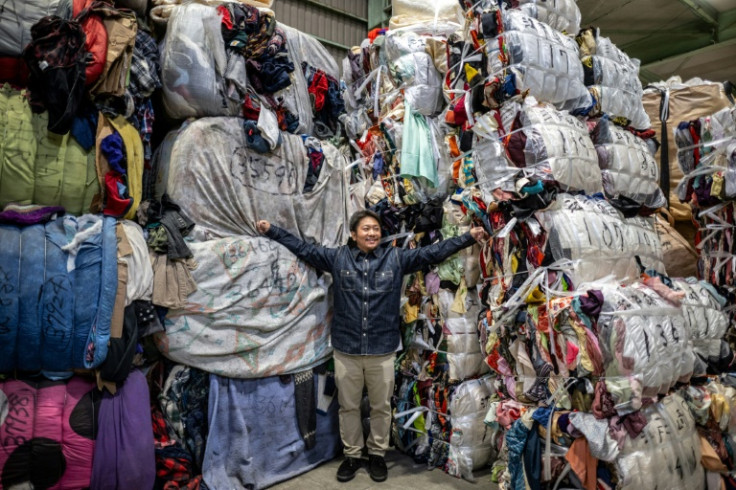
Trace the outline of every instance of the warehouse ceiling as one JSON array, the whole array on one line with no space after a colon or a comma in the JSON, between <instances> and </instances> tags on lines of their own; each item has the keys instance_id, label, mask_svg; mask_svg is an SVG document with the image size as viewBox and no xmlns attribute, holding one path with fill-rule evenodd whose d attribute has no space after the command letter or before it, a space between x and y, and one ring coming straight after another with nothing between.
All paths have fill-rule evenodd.
<instances>
[{"instance_id":1,"label":"warehouse ceiling","mask_svg":"<svg viewBox=\"0 0 736 490\"><path fill-rule=\"evenodd\" d=\"M679 75L684 81L695 76L719 82L728 81L736 82L736 0L577 0L582 14L582 26L594 26L600 28L601 35L608 37L631 57L641 59L641 78L644 83L666 79L673 75Z\"/></svg>"}]
</instances>

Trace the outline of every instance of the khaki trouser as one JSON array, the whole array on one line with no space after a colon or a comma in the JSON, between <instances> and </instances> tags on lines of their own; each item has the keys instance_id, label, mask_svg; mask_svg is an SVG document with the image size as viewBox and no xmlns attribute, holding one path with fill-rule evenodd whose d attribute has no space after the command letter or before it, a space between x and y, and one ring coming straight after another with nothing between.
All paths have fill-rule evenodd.
<instances>
[{"instance_id":1,"label":"khaki trouser","mask_svg":"<svg viewBox=\"0 0 736 490\"><path fill-rule=\"evenodd\" d=\"M377 356L349 355L334 351L335 379L338 391L340 435L344 446L344 453L346 457L360 458L364 444L370 455L383 456L388 448L391 425L391 407L390 400L394 387L394 369L395 353ZM370 405L370 434L364 443L360 408L364 384L367 388Z\"/></svg>"}]
</instances>

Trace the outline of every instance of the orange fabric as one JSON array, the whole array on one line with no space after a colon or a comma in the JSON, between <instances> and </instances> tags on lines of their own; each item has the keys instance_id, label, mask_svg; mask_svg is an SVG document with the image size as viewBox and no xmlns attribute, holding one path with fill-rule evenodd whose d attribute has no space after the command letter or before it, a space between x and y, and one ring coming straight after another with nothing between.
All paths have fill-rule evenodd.
<instances>
[{"instance_id":1,"label":"orange fabric","mask_svg":"<svg viewBox=\"0 0 736 490\"><path fill-rule=\"evenodd\" d=\"M586 490L596 490L597 482L597 468L598 460L590 454L588 442L583 436L574 440L564 458L570 463L572 469L583 484Z\"/></svg>"}]
</instances>

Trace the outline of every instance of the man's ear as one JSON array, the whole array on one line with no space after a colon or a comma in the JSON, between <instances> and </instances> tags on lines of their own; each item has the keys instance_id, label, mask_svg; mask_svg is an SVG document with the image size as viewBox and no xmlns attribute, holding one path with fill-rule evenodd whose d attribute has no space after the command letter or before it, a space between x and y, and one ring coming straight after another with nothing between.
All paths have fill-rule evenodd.
<instances>
[{"instance_id":1,"label":"man's ear","mask_svg":"<svg viewBox=\"0 0 736 490\"><path fill-rule=\"evenodd\" d=\"M354 241L356 241L357 237L357 235L355 231L351 231L350 234L351 239Z\"/></svg>"}]
</instances>

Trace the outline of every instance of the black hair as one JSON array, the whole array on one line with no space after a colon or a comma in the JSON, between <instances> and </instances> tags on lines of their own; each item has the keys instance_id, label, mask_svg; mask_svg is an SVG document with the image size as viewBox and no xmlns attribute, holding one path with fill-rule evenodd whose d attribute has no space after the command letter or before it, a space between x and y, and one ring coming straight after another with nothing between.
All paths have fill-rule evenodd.
<instances>
[{"instance_id":1,"label":"black hair","mask_svg":"<svg viewBox=\"0 0 736 490\"><path fill-rule=\"evenodd\" d=\"M349 221L349 228L351 232L356 232L360 221L367 217L375 219L379 224L382 228L382 221L379 215L373 211L365 209L355 212L351 217Z\"/></svg>"}]
</instances>

